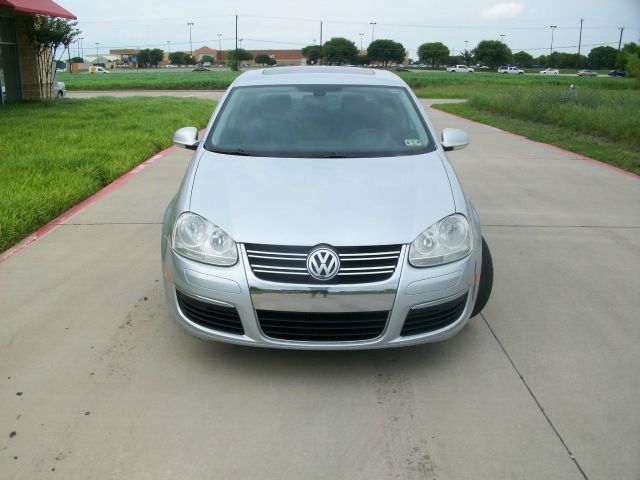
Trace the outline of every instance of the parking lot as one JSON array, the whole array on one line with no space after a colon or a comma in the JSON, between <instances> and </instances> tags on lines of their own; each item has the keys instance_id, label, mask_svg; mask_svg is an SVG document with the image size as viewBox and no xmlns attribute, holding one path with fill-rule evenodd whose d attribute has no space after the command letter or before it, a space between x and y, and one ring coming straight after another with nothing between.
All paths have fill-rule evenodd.
<instances>
[{"instance_id":1,"label":"parking lot","mask_svg":"<svg viewBox=\"0 0 640 480\"><path fill-rule=\"evenodd\" d=\"M200 341L182 332L166 314L161 279L159 240L164 208L177 189L190 157L189 151L170 149L106 194L100 195L37 241L0 262L0 343L2 347L0 403L0 480L54 477L79 479L246 478L552 479L636 479L640 477L640 347L640 306L636 295L640 290L640 185L638 177L558 149L430 109L435 126L462 128L471 135L470 147L449 154L468 194L477 207L493 254L495 280L493 296L482 315L471 320L463 332L448 342L394 350L347 352L304 352L253 349Z\"/></svg>"}]
</instances>

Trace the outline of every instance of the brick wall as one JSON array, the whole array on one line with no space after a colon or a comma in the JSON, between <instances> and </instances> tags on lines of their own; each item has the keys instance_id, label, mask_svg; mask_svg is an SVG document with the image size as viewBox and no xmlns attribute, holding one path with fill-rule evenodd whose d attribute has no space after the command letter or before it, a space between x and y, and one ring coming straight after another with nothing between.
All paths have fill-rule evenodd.
<instances>
[{"instance_id":1,"label":"brick wall","mask_svg":"<svg viewBox=\"0 0 640 480\"><path fill-rule=\"evenodd\" d=\"M16 39L20 72L22 94L23 100L41 100L40 86L38 80L38 68L35 49L31 40L28 34L30 23L33 22L33 16L18 16L15 18L16 24Z\"/></svg>"}]
</instances>

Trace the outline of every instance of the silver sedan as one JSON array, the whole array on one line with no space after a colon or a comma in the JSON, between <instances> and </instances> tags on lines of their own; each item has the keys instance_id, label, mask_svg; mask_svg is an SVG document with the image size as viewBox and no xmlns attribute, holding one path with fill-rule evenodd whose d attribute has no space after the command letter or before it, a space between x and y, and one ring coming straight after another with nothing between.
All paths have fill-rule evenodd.
<instances>
[{"instance_id":1,"label":"silver sedan","mask_svg":"<svg viewBox=\"0 0 640 480\"><path fill-rule=\"evenodd\" d=\"M184 127L174 134L174 143L196 151L178 193L165 211L161 248L167 306L174 319L191 333L201 338L254 346L306 349L356 349L401 346L447 339L459 332L488 302L493 274L490 252L481 234L479 216L463 191L445 152L465 147L470 140L463 131L445 128L439 140L427 115L408 86L395 74L379 70L341 67L284 67L246 72L234 82L216 108L201 139L195 127Z\"/></svg>"}]
</instances>

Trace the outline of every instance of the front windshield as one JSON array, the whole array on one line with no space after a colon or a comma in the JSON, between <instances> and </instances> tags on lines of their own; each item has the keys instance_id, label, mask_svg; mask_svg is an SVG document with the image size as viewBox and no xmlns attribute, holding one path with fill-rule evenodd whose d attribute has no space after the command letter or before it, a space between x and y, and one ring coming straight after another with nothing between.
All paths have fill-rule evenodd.
<instances>
[{"instance_id":1,"label":"front windshield","mask_svg":"<svg viewBox=\"0 0 640 480\"><path fill-rule=\"evenodd\" d=\"M435 150L435 145L408 91L403 87L351 85L285 85L281 86L255 86L234 88L225 102L206 142L206 148L211 151L236 155L325 158L399 156L419 154Z\"/></svg>"}]
</instances>

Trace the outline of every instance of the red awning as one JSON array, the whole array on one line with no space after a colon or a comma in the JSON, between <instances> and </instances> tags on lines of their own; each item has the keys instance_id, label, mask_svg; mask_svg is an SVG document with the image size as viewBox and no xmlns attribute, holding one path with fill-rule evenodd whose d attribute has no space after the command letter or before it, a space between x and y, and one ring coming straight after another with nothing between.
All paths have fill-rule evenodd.
<instances>
[{"instance_id":1,"label":"red awning","mask_svg":"<svg viewBox=\"0 0 640 480\"><path fill-rule=\"evenodd\" d=\"M0 5L7 5L17 11L37 14L55 17L61 17L76 20L77 17L51 0L0 0Z\"/></svg>"}]
</instances>

